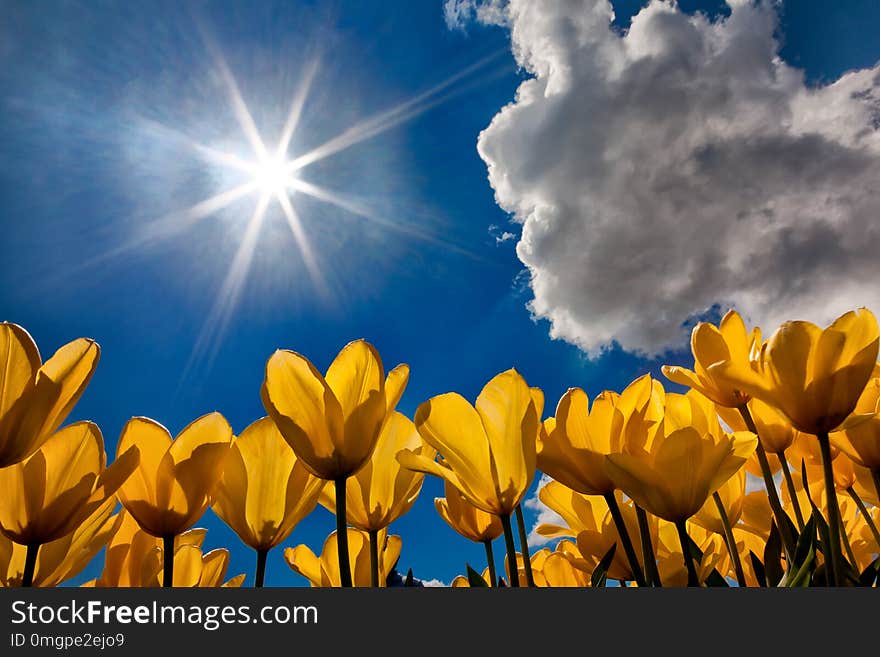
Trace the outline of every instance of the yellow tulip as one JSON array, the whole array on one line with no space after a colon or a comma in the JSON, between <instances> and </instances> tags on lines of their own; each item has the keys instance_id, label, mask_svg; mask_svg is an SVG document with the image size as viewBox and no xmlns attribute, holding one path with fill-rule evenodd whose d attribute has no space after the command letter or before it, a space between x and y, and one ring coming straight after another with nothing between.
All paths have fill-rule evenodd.
<instances>
[{"instance_id":1,"label":"yellow tulip","mask_svg":"<svg viewBox=\"0 0 880 657\"><path fill-rule=\"evenodd\" d=\"M7 491L0 506L0 531L12 541L28 547L28 552L32 552L23 580L23 586L30 586L37 555L41 545L57 540L71 533L87 518L112 497L138 465L138 451L135 447L123 453L107 468L102 436L97 426L89 422L79 422L60 430L43 443L39 450L21 462L0 470L0 490Z\"/></svg>"},{"instance_id":2,"label":"yellow tulip","mask_svg":"<svg viewBox=\"0 0 880 657\"><path fill-rule=\"evenodd\" d=\"M346 527L346 480L364 467L373 453L383 425L399 399L408 380L409 371L407 365L394 369L386 380L381 359L373 346L361 339L348 344L342 349L328 369L325 377L304 357L292 351L276 351L267 363L262 391L264 406L302 463L316 476L333 482L337 505L336 509L339 558L343 586L351 586L349 556Z\"/></svg>"},{"instance_id":3,"label":"yellow tulip","mask_svg":"<svg viewBox=\"0 0 880 657\"><path fill-rule=\"evenodd\" d=\"M687 562L683 554L680 540L676 540L676 527L671 523L661 522L658 533L657 549L658 565L663 585L673 587L692 586L695 582L685 566ZM722 574L729 570L729 559L723 538L717 534L705 530L699 526L688 523L686 531L692 538L703 554L702 559L697 563L695 576L696 582L703 583L715 568Z\"/></svg>"},{"instance_id":4,"label":"yellow tulip","mask_svg":"<svg viewBox=\"0 0 880 657\"><path fill-rule=\"evenodd\" d=\"M112 515L117 499L109 498L95 512L76 527L73 532L41 546L36 561L32 585L39 587L50 587L55 586L78 575L107 543L116 532L122 521L121 514ZM12 541L0 534L0 587L21 587L27 558L27 548Z\"/></svg>"},{"instance_id":5,"label":"yellow tulip","mask_svg":"<svg viewBox=\"0 0 880 657\"><path fill-rule=\"evenodd\" d=\"M330 366L325 377L303 356L291 351L277 350L267 362L262 390L262 398L267 411L300 460L316 477L334 481L347 478L364 466L374 450L387 410L384 369L378 353L373 346L359 339L346 345Z\"/></svg>"},{"instance_id":6,"label":"yellow tulip","mask_svg":"<svg viewBox=\"0 0 880 657\"><path fill-rule=\"evenodd\" d=\"M757 371L733 366L728 362L720 361L708 366L708 371L741 390L774 406L787 416L796 429L816 436L836 430L854 410L874 370L880 345L880 333L875 316L866 309L845 313L825 329L804 321L785 322L762 348Z\"/></svg>"},{"instance_id":7,"label":"yellow tulip","mask_svg":"<svg viewBox=\"0 0 880 657\"><path fill-rule=\"evenodd\" d=\"M453 580L450 586L452 588L469 588L471 587L469 579L465 576L461 575L457 575ZM481 576L487 587L493 586L492 579L489 569L487 568L482 572Z\"/></svg>"},{"instance_id":8,"label":"yellow tulip","mask_svg":"<svg viewBox=\"0 0 880 657\"><path fill-rule=\"evenodd\" d=\"M424 475L402 467L395 457L399 451L406 449L430 459L435 457L436 451L424 444L412 421L402 414L394 410L384 424L374 451L369 461L357 473L346 480L346 507L347 521L352 525L366 532L381 530L409 511L421 490ZM334 485L324 485L319 500L322 506L335 513L336 509L336 498Z\"/></svg>"},{"instance_id":9,"label":"yellow tulip","mask_svg":"<svg viewBox=\"0 0 880 657\"><path fill-rule=\"evenodd\" d=\"M455 487L445 482L445 498L435 498L434 502L437 512L449 526L464 537L472 541L481 543L490 542L498 538L504 531L499 517L485 512L468 502Z\"/></svg>"},{"instance_id":10,"label":"yellow tulip","mask_svg":"<svg viewBox=\"0 0 880 657\"><path fill-rule=\"evenodd\" d=\"M435 460L406 449L400 451L396 457L404 467L440 477L459 490L470 503L484 511L500 516L504 531L509 563L513 561L515 552L510 516L522 501L533 480L536 466L536 445L540 422L536 404L543 406L543 396L529 388L523 377L513 368L497 375L485 385L473 406L457 393L448 393L434 397L419 406L415 416L415 424L424 441L436 450L442 458ZM515 571L510 586L520 586Z\"/></svg>"},{"instance_id":11,"label":"yellow tulip","mask_svg":"<svg viewBox=\"0 0 880 657\"><path fill-rule=\"evenodd\" d=\"M674 382L697 390L719 405L736 408L748 402L750 396L725 378L717 376L710 366L723 361L734 371L751 371L750 355L754 347L761 344L761 330L756 327L749 332L739 314L733 310L729 310L716 328L712 323L700 322L692 329L691 346L694 359L694 371L679 366L662 366L662 372L667 378Z\"/></svg>"},{"instance_id":12,"label":"yellow tulip","mask_svg":"<svg viewBox=\"0 0 880 657\"><path fill-rule=\"evenodd\" d=\"M341 587L341 583L337 544L337 534L334 530L326 539L320 556L316 556L307 546L301 545L284 550L284 557L290 568L307 579L313 587ZM371 587L371 573L368 534L357 529L348 528L348 542L351 548L352 582L355 587ZM384 529L379 535L381 547L379 562L380 586L384 586L388 576L398 561L402 545L401 537L394 535L388 536Z\"/></svg>"},{"instance_id":13,"label":"yellow tulip","mask_svg":"<svg viewBox=\"0 0 880 657\"><path fill-rule=\"evenodd\" d=\"M741 469L717 489L722 504L728 520L731 526L736 525L741 517L746 487L746 469ZM713 499L708 499L696 514L691 518L692 522L711 532L724 535L725 529L717 505Z\"/></svg>"},{"instance_id":14,"label":"yellow tulip","mask_svg":"<svg viewBox=\"0 0 880 657\"><path fill-rule=\"evenodd\" d=\"M866 421L860 422L842 431L835 432L830 435L832 445L844 452L857 463L876 473L880 473L880 417L871 414L880 406L880 376L871 379L865 388L854 410L855 415L870 417ZM880 494L880 476L878 476L878 494Z\"/></svg>"},{"instance_id":15,"label":"yellow tulip","mask_svg":"<svg viewBox=\"0 0 880 657\"><path fill-rule=\"evenodd\" d=\"M632 436L633 453L610 454L606 458L606 470L616 485L643 508L657 516L674 523L683 521L694 515L703 505L708 497L740 469L757 446L757 438L750 432L726 433L720 426L712 404L703 396L690 391L687 395L667 394L666 399L666 411L662 422L654 427L649 438L637 435Z\"/></svg>"},{"instance_id":16,"label":"yellow tulip","mask_svg":"<svg viewBox=\"0 0 880 657\"><path fill-rule=\"evenodd\" d=\"M551 480L540 489L538 493L539 499L542 503L561 517L566 525L562 526L545 523L539 524L535 531L540 535L549 538L569 537L574 538L581 532L585 530L599 531L603 519L609 511L607 503L602 497L594 496L589 496L576 492L556 481Z\"/></svg>"},{"instance_id":17,"label":"yellow tulip","mask_svg":"<svg viewBox=\"0 0 880 657\"><path fill-rule=\"evenodd\" d=\"M83 585L91 587L158 587L164 580L164 552L163 541L143 531L132 516L124 510L120 514L119 525L106 549L103 570L99 578ZM228 565L229 553L225 550L213 550L203 555L201 550L207 531L200 528L186 531L176 537L174 547L174 582L176 586L220 586ZM240 586L245 576L240 575L228 581L224 586Z\"/></svg>"},{"instance_id":18,"label":"yellow tulip","mask_svg":"<svg viewBox=\"0 0 880 657\"><path fill-rule=\"evenodd\" d=\"M266 417L252 423L233 441L223 464L221 477L213 493L213 508L216 514L235 531L243 542L257 552L257 569L254 586L262 587L268 552L286 539L297 524L315 509L324 481L312 475L304 465L298 461L293 451L281 435L271 418ZM279 487L283 487L283 494L279 494Z\"/></svg>"},{"instance_id":19,"label":"yellow tulip","mask_svg":"<svg viewBox=\"0 0 880 657\"><path fill-rule=\"evenodd\" d=\"M141 457L138 469L119 490L118 498L144 531L163 540L164 554L169 561L165 566L169 587L173 579L173 553L174 537L189 528L200 518L211 503L211 497L221 476L224 459L228 454L233 435L231 427L221 414L214 412L201 417L191 423L173 440L167 429L156 421L143 417L134 417L125 424L116 449L121 451L133 445L140 449Z\"/></svg>"},{"instance_id":20,"label":"yellow tulip","mask_svg":"<svg viewBox=\"0 0 880 657\"><path fill-rule=\"evenodd\" d=\"M92 340L80 338L65 345L43 364L37 346L26 330L15 324L3 322L0 326L0 469L18 463L32 454L58 429L82 394L94 373L100 354L99 346Z\"/></svg>"},{"instance_id":21,"label":"yellow tulip","mask_svg":"<svg viewBox=\"0 0 880 657\"><path fill-rule=\"evenodd\" d=\"M684 395L670 394L664 396L665 411L662 420L645 431L641 430L627 434L626 453L606 456L606 470L616 485L646 511L675 524L679 535L691 585L698 585L698 572L691 560L685 522L705 504L708 497L740 469L757 447L757 437L749 432L728 433L722 430L712 402L695 390Z\"/></svg>"},{"instance_id":22,"label":"yellow tulip","mask_svg":"<svg viewBox=\"0 0 880 657\"><path fill-rule=\"evenodd\" d=\"M758 434L761 445L767 453L782 455L791 447L799 433L791 424L787 418L774 407L758 399L751 399L747 406ZM745 431L749 430L739 410L717 405L716 410L723 421L734 431ZM761 475L760 471L756 471L752 474Z\"/></svg>"},{"instance_id":23,"label":"yellow tulip","mask_svg":"<svg viewBox=\"0 0 880 657\"><path fill-rule=\"evenodd\" d=\"M555 550L547 555L538 569L533 561L536 582L542 579L545 586L554 588L585 587L589 586L590 575L576 565L579 555L577 548L572 542L563 540L558 543Z\"/></svg>"},{"instance_id":24,"label":"yellow tulip","mask_svg":"<svg viewBox=\"0 0 880 657\"><path fill-rule=\"evenodd\" d=\"M414 422L422 438L443 456L440 462L404 449L398 455L398 459L405 467L441 477L459 490L468 501L482 510L502 517L510 515L526 494L535 474L536 460L536 444L539 422L531 391L517 370L511 369L496 376L486 384L473 407L457 393L449 393L434 397L418 407Z\"/></svg>"},{"instance_id":25,"label":"yellow tulip","mask_svg":"<svg viewBox=\"0 0 880 657\"><path fill-rule=\"evenodd\" d=\"M120 501L145 532L160 538L174 536L191 527L202 515L209 505L211 496L220 478L224 459L228 453L232 439L232 429L221 414L214 412L193 421L173 440L167 429L156 421L143 417L131 418L124 427L117 448L118 453L137 445L141 455L140 463L135 475L129 478L119 490Z\"/></svg>"},{"instance_id":26,"label":"yellow tulip","mask_svg":"<svg viewBox=\"0 0 880 657\"><path fill-rule=\"evenodd\" d=\"M609 579L636 581L636 576L630 560L621 548L622 541L615 522L609 510L604 515L599 526L595 529L585 529L577 534L577 548L584 561L581 566L587 573L592 573L601 560L614 544L618 544L607 571ZM636 512L632 500L624 503L621 499L618 503L629 536L633 538L635 551L640 567L644 569L644 552ZM649 519L649 530L652 536L652 543L656 538L656 520Z\"/></svg>"},{"instance_id":27,"label":"yellow tulip","mask_svg":"<svg viewBox=\"0 0 880 657\"><path fill-rule=\"evenodd\" d=\"M586 394L580 388L571 388L562 397L557 406L554 425L545 438L538 442L537 466L540 470L569 488L581 493L591 495L604 495L614 491L614 484L604 470L604 456L621 450L621 434L625 417L614 407L619 395L609 391L602 392L594 401L591 408Z\"/></svg>"}]
</instances>

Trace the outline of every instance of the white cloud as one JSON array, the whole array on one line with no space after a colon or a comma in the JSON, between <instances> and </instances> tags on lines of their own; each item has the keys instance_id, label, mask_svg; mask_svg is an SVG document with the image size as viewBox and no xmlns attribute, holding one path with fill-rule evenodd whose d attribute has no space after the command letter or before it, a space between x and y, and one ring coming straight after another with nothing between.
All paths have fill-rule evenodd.
<instances>
[{"instance_id":1,"label":"white cloud","mask_svg":"<svg viewBox=\"0 0 880 657\"><path fill-rule=\"evenodd\" d=\"M441 581L442 580L436 579L424 580L423 579L422 583L424 587L449 587L450 585Z\"/></svg>"},{"instance_id":2,"label":"white cloud","mask_svg":"<svg viewBox=\"0 0 880 657\"><path fill-rule=\"evenodd\" d=\"M864 305L880 310L880 68L849 72L828 85L807 86L802 73L778 58L777 17L769 3L729 0L732 15L714 22L701 15L686 15L672 4L655 0L634 17L625 35L610 28L613 12L607 0L475 2L449 0L446 15L510 25L513 53L531 77L520 85L515 100L501 110L479 137L478 149L487 166L497 202L523 225L516 253L529 270L533 316L551 321L550 333L595 355L615 340L628 350L654 354L685 342L684 322L717 304L734 307L769 330L788 318L825 322L848 309Z\"/></svg>"},{"instance_id":3,"label":"white cloud","mask_svg":"<svg viewBox=\"0 0 880 657\"><path fill-rule=\"evenodd\" d=\"M506 24L506 0L447 0L444 4L444 17L448 28L464 31L467 24L474 21L486 24L502 25Z\"/></svg>"},{"instance_id":4,"label":"white cloud","mask_svg":"<svg viewBox=\"0 0 880 657\"><path fill-rule=\"evenodd\" d=\"M564 519L558 514L543 503L538 496L538 492L541 488L552 480L548 475L542 474L534 495L526 499L523 503L524 507L537 512L537 517L527 537L527 542L530 548L543 546L556 541L556 539L546 537L538 534L536 530L539 525L544 524L549 524L559 526L566 526Z\"/></svg>"}]
</instances>

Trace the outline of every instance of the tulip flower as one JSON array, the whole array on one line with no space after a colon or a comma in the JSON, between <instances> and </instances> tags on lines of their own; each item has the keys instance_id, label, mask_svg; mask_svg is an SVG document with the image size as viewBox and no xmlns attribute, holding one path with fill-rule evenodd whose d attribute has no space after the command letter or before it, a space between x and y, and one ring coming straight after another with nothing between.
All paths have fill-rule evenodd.
<instances>
[{"instance_id":1,"label":"tulip flower","mask_svg":"<svg viewBox=\"0 0 880 657\"><path fill-rule=\"evenodd\" d=\"M627 436L629 453L611 454L606 457L606 470L616 485L645 510L676 525L683 545L687 547L686 520L695 514L713 493L742 467L757 445L757 437L749 432L726 433L722 430L711 402L693 390L686 395L666 394L664 418L646 434L640 431ZM693 564L688 561L687 565L692 584L698 580ZM690 556L690 550L683 546L683 553L686 558Z\"/></svg>"},{"instance_id":2,"label":"tulip flower","mask_svg":"<svg viewBox=\"0 0 880 657\"><path fill-rule=\"evenodd\" d=\"M16 464L0 470L0 489L6 492L0 507L0 530L10 540L27 547L27 559L22 582L23 586L31 586L40 546L68 535L112 497L138 464L138 451L135 447L123 453L107 468L102 436L97 426L90 422L80 422L68 426L54 434L32 455Z\"/></svg>"},{"instance_id":3,"label":"tulip flower","mask_svg":"<svg viewBox=\"0 0 880 657\"><path fill-rule=\"evenodd\" d=\"M825 485L827 489L830 536L831 583L839 584L842 580L841 546L839 532L839 511L833 489L832 457L829 433L839 429L844 430L855 423L851 420L845 427L844 422L854 410L875 369L880 345L880 329L873 314L866 309L845 313L825 329L804 321L785 322L763 347L756 372L734 369L722 362L710 366L718 375L752 395L774 406L787 416L795 428L818 438L823 460ZM876 408L865 416L873 417Z\"/></svg>"},{"instance_id":4,"label":"tulip flower","mask_svg":"<svg viewBox=\"0 0 880 657\"><path fill-rule=\"evenodd\" d=\"M510 517L529 489L535 473L536 461L536 445L539 421L532 393L522 376L513 368L496 376L485 385L473 407L457 393L448 393L434 397L420 405L415 415L415 424L423 439L442 455L442 460L436 461L408 450L402 450L397 458L404 467L440 477L459 490L466 499L482 510L500 517L504 528L509 563L513 563L515 551ZM515 566L511 586L519 586Z\"/></svg>"},{"instance_id":5,"label":"tulip flower","mask_svg":"<svg viewBox=\"0 0 880 657\"><path fill-rule=\"evenodd\" d=\"M378 586L378 533L411 509L422 487L424 474L403 468L395 457L400 450L407 449L432 460L436 455L435 450L424 444L412 421L399 412L392 411L383 426L374 451L369 461L357 473L346 480L346 511L348 523L368 533L371 545L371 568L374 578L374 586ZM337 509L335 487L331 484L324 486L319 499L320 503L332 513Z\"/></svg>"},{"instance_id":6,"label":"tulip flower","mask_svg":"<svg viewBox=\"0 0 880 657\"><path fill-rule=\"evenodd\" d=\"M869 469L877 497L880 497L880 416L872 415L880 406L880 377L874 377L869 381L860 397L854 410L854 415L869 418L865 421L857 423L841 431L831 433L830 438L832 445L845 453L856 463Z\"/></svg>"},{"instance_id":7,"label":"tulip flower","mask_svg":"<svg viewBox=\"0 0 880 657\"><path fill-rule=\"evenodd\" d=\"M489 581L494 585L497 581L492 543L496 539L503 534L503 527L499 517L485 512L468 502L455 487L445 482L445 498L435 498L434 503L438 513L450 527L467 539L484 545L486 553L489 575Z\"/></svg>"},{"instance_id":8,"label":"tulip flower","mask_svg":"<svg viewBox=\"0 0 880 657\"><path fill-rule=\"evenodd\" d=\"M643 376L632 383L621 395L608 391L601 393L590 407L587 395L580 388L571 388L563 396L557 406L554 424L538 441L537 467L561 483L578 492L589 495L603 495L619 529L621 541L637 582L643 586L645 582L632 541L623 523L614 494L615 486L605 469L605 455L621 451L623 444L623 431L628 422L635 422L634 414L646 414L653 387L651 376Z\"/></svg>"},{"instance_id":9,"label":"tulip flower","mask_svg":"<svg viewBox=\"0 0 880 657\"><path fill-rule=\"evenodd\" d=\"M122 510L118 528L107 547L103 571L98 579L88 582L83 586L94 587L159 587L164 580L163 570L165 561L162 540L144 532L130 514ZM194 587L240 586L245 576L239 575L224 584L223 580L228 566L229 554L226 549L218 549L202 554L202 546L207 532L203 529L193 529L184 532L176 538L174 556L174 578L177 586Z\"/></svg>"},{"instance_id":10,"label":"tulip flower","mask_svg":"<svg viewBox=\"0 0 880 657\"><path fill-rule=\"evenodd\" d=\"M215 513L238 534L239 538L257 553L255 587L263 587L267 557L270 550L286 540L296 525L315 509L324 481L312 475L304 465L298 461L293 451L281 435L271 418L265 417L248 426L238 438L234 439L223 463L222 473L213 495Z\"/></svg>"},{"instance_id":11,"label":"tulip flower","mask_svg":"<svg viewBox=\"0 0 880 657\"><path fill-rule=\"evenodd\" d=\"M131 418L124 427L116 451L121 452L133 445L140 449L141 459L137 471L119 490L118 496L123 505L145 532L163 540L163 550L166 557L164 586L173 586L173 558L175 537L191 527L200 518L211 502L211 496L221 476L223 463L232 442L232 428L221 414L214 412L201 417L191 423L173 440L168 430L156 421L143 417Z\"/></svg>"},{"instance_id":12,"label":"tulip flower","mask_svg":"<svg viewBox=\"0 0 880 657\"><path fill-rule=\"evenodd\" d=\"M733 527L737 524L741 515L746 485L746 470L742 468L712 494L712 499L707 501L693 517L691 521L707 530L724 536L739 586L746 586L745 576L733 531Z\"/></svg>"},{"instance_id":13,"label":"tulip flower","mask_svg":"<svg viewBox=\"0 0 880 657\"><path fill-rule=\"evenodd\" d=\"M738 408L749 401L750 395L731 383L728 379L717 376L711 366L720 362L728 363L730 367L736 370L751 371L750 356L754 347L761 345L761 331L757 326L749 332L739 314L734 310L728 310L717 327L707 322L700 322L694 327L691 337L691 346L694 359L694 372L683 367L663 365L662 371L665 376L675 383L695 389L717 404L727 407Z\"/></svg>"},{"instance_id":14,"label":"tulip flower","mask_svg":"<svg viewBox=\"0 0 880 657\"><path fill-rule=\"evenodd\" d=\"M361 339L345 345L328 369L325 377L303 356L291 351L277 350L267 362L262 392L264 406L301 462L317 477L334 482L337 504L336 509L339 557L342 586L351 586L348 576L350 569L346 527L346 481L366 464L374 450L391 403L396 403L408 376L408 369L400 370L390 381L392 390L386 395L386 383L383 365L378 353L373 346Z\"/></svg>"},{"instance_id":15,"label":"tulip flower","mask_svg":"<svg viewBox=\"0 0 880 657\"><path fill-rule=\"evenodd\" d=\"M43 364L37 346L26 330L15 324L3 322L0 326L0 468L5 468L23 460L35 452L61 425L86 388L96 368L101 348L94 341L81 338L64 345Z\"/></svg>"},{"instance_id":16,"label":"tulip flower","mask_svg":"<svg viewBox=\"0 0 880 657\"><path fill-rule=\"evenodd\" d=\"M340 566L338 559L337 535L334 531L326 539L320 556L315 555L307 546L301 545L285 549L284 556L290 568L307 579L313 587L341 587ZM355 587L367 587L371 585L369 537L366 533L354 528L348 528L348 541L351 548L352 562L351 580ZM398 560L402 546L402 539L397 535L388 536L386 530L382 530L379 536L381 548L379 562L380 586L385 586L388 575L394 568Z\"/></svg>"},{"instance_id":17,"label":"tulip flower","mask_svg":"<svg viewBox=\"0 0 880 657\"><path fill-rule=\"evenodd\" d=\"M558 543L555 550L546 556L538 569L533 561L533 569L537 571L538 577L544 581L545 586L557 588L564 587L589 587L589 574L576 565L579 555L577 546L570 541L563 540Z\"/></svg>"},{"instance_id":18,"label":"tulip flower","mask_svg":"<svg viewBox=\"0 0 880 657\"><path fill-rule=\"evenodd\" d=\"M470 588L471 584L467 576L457 575L449 586L452 588ZM482 573L481 576L487 587L494 586L493 582L494 578L490 573L490 571L487 567Z\"/></svg>"},{"instance_id":19,"label":"tulip flower","mask_svg":"<svg viewBox=\"0 0 880 657\"><path fill-rule=\"evenodd\" d=\"M635 581L636 577L631 562L619 548L622 541L615 521L609 509L604 515L595 529L584 529L577 534L577 548L583 560L582 568L591 574L601 560L614 544L618 545L607 571L609 578L625 581ZM625 503L618 502L620 512L628 532L636 537L638 554L646 555L641 541L641 534L633 502ZM652 540L656 540L656 521L650 524ZM639 563L641 569L648 564Z\"/></svg>"},{"instance_id":20,"label":"tulip flower","mask_svg":"<svg viewBox=\"0 0 880 657\"><path fill-rule=\"evenodd\" d=\"M112 514L116 503L115 496L106 500L95 512L76 527L71 533L41 546L37 557L31 585L39 587L50 587L55 586L78 575L107 543L116 532L122 521L121 514ZM0 587L18 587L22 584L27 556L27 547L11 541L0 533Z\"/></svg>"}]
</instances>

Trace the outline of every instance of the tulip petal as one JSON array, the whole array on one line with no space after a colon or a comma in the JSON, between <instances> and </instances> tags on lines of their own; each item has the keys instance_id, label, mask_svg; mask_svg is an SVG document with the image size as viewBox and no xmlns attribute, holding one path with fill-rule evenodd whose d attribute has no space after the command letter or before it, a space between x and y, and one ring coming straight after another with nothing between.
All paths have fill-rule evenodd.
<instances>
[{"instance_id":1,"label":"tulip petal","mask_svg":"<svg viewBox=\"0 0 880 657\"><path fill-rule=\"evenodd\" d=\"M323 377L306 358L294 352L278 350L274 353L267 363L262 394L264 405L281 433L297 455L316 476L326 479L333 479L340 475L335 447L343 441L344 429L342 408L333 391Z\"/></svg>"}]
</instances>

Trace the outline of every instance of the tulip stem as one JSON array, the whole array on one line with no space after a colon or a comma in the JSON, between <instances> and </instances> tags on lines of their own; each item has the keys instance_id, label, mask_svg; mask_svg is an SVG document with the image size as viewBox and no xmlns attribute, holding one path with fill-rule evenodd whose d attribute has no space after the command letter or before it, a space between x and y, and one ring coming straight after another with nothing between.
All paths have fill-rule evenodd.
<instances>
[{"instance_id":1,"label":"tulip stem","mask_svg":"<svg viewBox=\"0 0 880 657\"><path fill-rule=\"evenodd\" d=\"M699 577L695 566L690 544L691 540L687 533L686 524L686 520L680 520L675 523L678 533L682 549L684 560L688 575L688 587L700 587Z\"/></svg>"},{"instance_id":2,"label":"tulip stem","mask_svg":"<svg viewBox=\"0 0 880 657\"><path fill-rule=\"evenodd\" d=\"M735 574L739 587L746 587L747 585L739 553L736 544L729 518L727 514L720 496L716 490L712 496L719 514L721 520L725 538L730 556L733 563Z\"/></svg>"},{"instance_id":3,"label":"tulip stem","mask_svg":"<svg viewBox=\"0 0 880 657\"><path fill-rule=\"evenodd\" d=\"M872 472L872 479L873 479L878 499L880 499L880 469L873 469Z\"/></svg>"},{"instance_id":4,"label":"tulip stem","mask_svg":"<svg viewBox=\"0 0 880 657\"><path fill-rule=\"evenodd\" d=\"M527 536L521 504L516 506L515 514L518 530L521 552L523 558L527 587L535 587L530 558L530 553L528 545Z\"/></svg>"},{"instance_id":5,"label":"tulip stem","mask_svg":"<svg viewBox=\"0 0 880 657\"><path fill-rule=\"evenodd\" d=\"M164 563L163 570L163 588L173 588L174 550L175 538L174 534L163 536L163 559Z\"/></svg>"},{"instance_id":6,"label":"tulip stem","mask_svg":"<svg viewBox=\"0 0 880 657\"><path fill-rule=\"evenodd\" d=\"M842 543L848 559L851 564L857 564L846 529L841 516L840 528L841 530L841 535Z\"/></svg>"},{"instance_id":7,"label":"tulip stem","mask_svg":"<svg viewBox=\"0 0 880 657\"><path fill-rule=\"evenodd\" d=\"M32 587L35 573L37 558L41 545L38 543L27 544L24 571L21 586L24 587Z\"/></svg>"},{"instance_id":8,"label":"tulip stem","mask_svg":"<svg viewBox=\"0 0 880 657\"><path fill-rule=\"evenodd\" d=\"M830 566L829 571L831 576L829 580L832 586L841 586L841 550L840 527L841 522L834 480L832 460L829 437L827 432L822 432L816 435L819 442L823 465L830 544L828 548L829 552L827 560Z\"/></svg>"},{"instance_id":9,"label":"tulip stem","mask_svg":"<svg viewBox=\"0 0 880 657\"><path fill-rule=\"evenodd\" d=\"M787 551L790 555L795 553L796 543L795 537L791 533L790 521L782 508L774 480L770 468L766 453L761 443L757 429L747 405L743 403L738 409L749 431L755 434L758 438L756 453L761 469L768 496L768 500Z\"/></svg>"},{"instance_id":10,"label":"tulip stem","mask_svg":"<svg viewBox=\"0 0 880 657\"><path fill-rule=\"evenodd\" d=\"M379 569L378 530L374 529L368 530L369 539L370 561L371 587L379 587Z\"/></svg>"},{"instance_id":11,"label":"tulip stem","mask_svg":"<svg viewBox=\"0 0 880 657\"><path fill-rule=\"evenodd\" d=\"M492 545L492 541L487 539L488 540L483 541L485 547L491 588L497 586L497 578L493 550Z\"/></svg>"},{"instance_id":12,"label":"tulip stem","mask_svg":"<svg viewBox=\"0 0 880 657\"><path fill-rule=\"evenodd\" d=\"M794 511L799 532L803 531L805 527L805 523L794 483L788 463L783 452L777 454L784 477Z\"/></svg>"},{"instance_id":13,"label":"tulip stem","mask_svg":"<svg viewBox=\"0 0 880 657\"><path fill-rule=\"evenodd\" d=\"M341 477L334 480L335 489L336 511L336 522L338 557L340 573L340 583L341 587L352 587L352 577L350 563L348 539L347 532L346 499L346 477Z\"/></svg>"},{"instance_id":14,"label":"tulip stem","mask_svg":"<svg viewBox=\"0 0 880 657\"><path fill-rule=\"evenodd\" d=\"M510 514L504 514L500 516L504 532L505 541L507 552L508 567L511 587L519 587L519 577L517 560L513 534L510 519Z\"/></svg>"},{"instance_id":15,"label":"tulip stem","mask_svg":"<svg viewBox=\"0 0 880 657\"><path fill-rule=\"evenodd\" d=\"M268 549L258 549L256 552L257 561L256 559L255 588L262 588L264 584L265 573L268 553Z\"/></svg>"},{"instance_id":16,"label":"tulip stem","mask_svg":"<svg viewBox=\"0 0 880 657\"><path fill-rule=\"evenodd\" d=\"M627 557L633 576L638 586L643 587L646 585L645 580L641 566L638 561L634 547L630 537L619 506L616 499L613 491L603 495L611 513L619 537Z\"/></svg>"},{"instance_id":17,"label":"tulip stem","mask_svg":"<svg viewBox=\"0 0 880 657\"><path fill-rule=\"evenodd\" d=\"M662 584L656 560L646 511L638 505L634 504L638 521L644 561L647 580L655 587L662 588Z\"/></svg>"},{"instance_id":18,"label":"tulip stem","mask_svg":"<svg viewBox=\"0 0 880 657\"><path fill-rule=\"evenodd\" d=\"M880 533L864 503L852 487L848 487L847 491L856 504L870 530L875 541L878 547L880 547Z\"/></svg>"}]
</instances>

